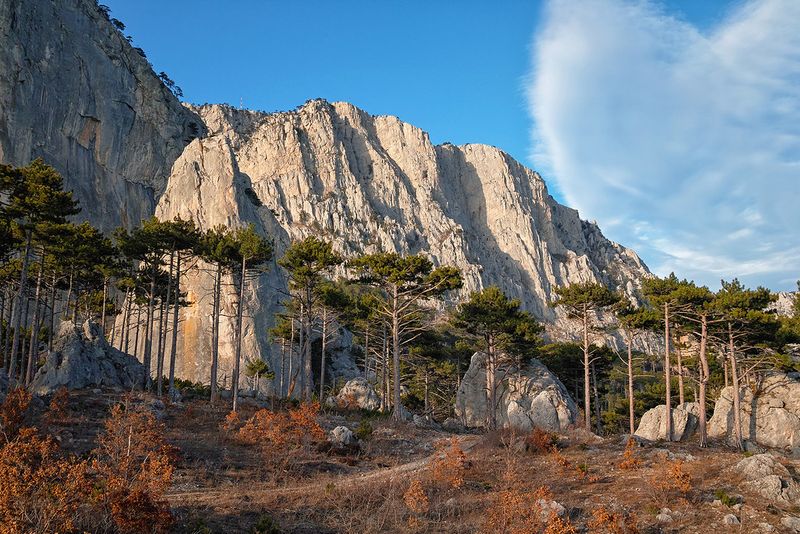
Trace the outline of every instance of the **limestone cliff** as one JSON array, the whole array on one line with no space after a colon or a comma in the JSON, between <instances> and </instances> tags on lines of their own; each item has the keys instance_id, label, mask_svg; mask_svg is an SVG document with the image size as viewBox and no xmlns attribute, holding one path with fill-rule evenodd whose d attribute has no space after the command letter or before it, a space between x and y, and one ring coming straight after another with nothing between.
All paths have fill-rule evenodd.
<instances>
[{"instance_id":1,"label":"limestone cliff","mask_svg":"<svg viewBox=\"0 0 800 534\"><path fill-rule=\"evenodd\" d=\"M0 162L23 165L40 156L64 176L66 186L74 190L87 218L106 231L122 224L133 225L154 212L156 198L163 192L171 165L191 138L202 133L202 123L174 97L157 76L143 55L132 47L93 0L3 0L0 4Z\"/></svg>"},{"instance_id":2,"label":"limestone cliff","mask_svg":"<svg viewBox=\"0 0 800 534\"><path fill-rule=\"evenodd\" d=\"M481 145L433 145L427 133L392 116L373 116L349 104L314 100L291 112L268 114L215 105L195 107L181 105L156 75L141 52L132 47L94 0L3 0L0 11L0 161L21 165L40 155L65 176L67 188L74 189L88 219L106 231L121 224L134 225L149 215L193 217L203 229L219 224L235 226L251 223L275 239L279 256L291 240L313 233L329 238L344 255L382 250L427 254L437 263L460 267L466 282L460 296L494 283L550 325L550 334L561 335L568 329L563 316L548 306L556 286L593 279L632 295L648 271L634 252L606 239L596 225L581 220L576 211L558 204L549 194L542 178L497 148ZM195 380L208 381L210 295L211 279L201 263L185 279L192 306L183 311L178 375ZM244 345L245 357L271 359L267 331L286 283L274 263L270 272L258 279L247 294ZM232 359L232 325L224 317L221 334L221 377ZM351 363L331 355L342 376L353 374ZM230 312L234 296L229 285L222 305ZM345 353L347 333L335 349Z\"/></svg>"},{"instance_id":3,"label":"limestone cliff","mask_svg":"<svg viewBox=\"0 0 800 534\"><path fill-rule=\"evenodd\" d=\"M483 145L432 145L427 133L392 116L373 116L349 104L314 100L292 112L266 114L215 105L194 108L208 129L207 137L193 141L176 162L155 212L160 218L193 217L204 229L219 224L237 226L251 222L275 240L279 256L291 240L313 233L329 238L344 256L381 250L427 254L438 264L457 265L462 271L466 282L460 296L489 285L497 285L550 325L550 333L557 336L570 329L562 315L548 306L555 286L595 279L632 296L648 271L634 252L606 239L596 225L581 220L575 210L562 206L550 196L541 177L497 148ZM181 371L199 380L208 372L210 299L211 275L200 268L189 280L190 293L197 305L187 310L181 352L185 354ZM245 326L245 355L269 357L265 332L285 283L274 265L270 273L261 277L248 298L248 316ZM230 365L230 348L223 347L223 368ZM232 324L225 324L222 333L230 332Z\"/></svg>"}]
</instances>

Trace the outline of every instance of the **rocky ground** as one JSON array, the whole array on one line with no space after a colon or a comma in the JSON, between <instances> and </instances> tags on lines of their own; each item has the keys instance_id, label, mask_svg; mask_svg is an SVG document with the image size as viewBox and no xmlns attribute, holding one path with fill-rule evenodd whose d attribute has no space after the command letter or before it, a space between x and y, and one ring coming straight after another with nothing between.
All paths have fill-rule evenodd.
<instances>
[{"instance_id":1,"label":"rocky ground","mask_svg":"<svg viewBox=\"0 0 800 534\"><path fill-rule=\"evenodd\" d=\"M168 404L139 394L128 401L148 405L164 423L169 441L178 448L177 467L168 497L177 519L176 532L551 532L664 532L800 532L799 461L774 451L761 455L744 454L719 444L704 450L692 444L628 443L620 437L602 439L574 430L554 436L543 432L516 436L504 431L490 434L454 433L407 423L397 424L375 413L325 410L318 420L327 432L344 425L361 436L355 443L337 448L323 441L286 457L277 452L266 456L258 445L242 443L223 427L228 406L210 406L204 399ZM66 450L80 454L89 451L111 406L124 399L122 394L98 389L72 392L67 417L49 425ZM243 421L259 408L253 400L247 401L240 414ZM548 516L537 531L532 509ZM547 521L558 519L558 524L545 531Z\"/></svg>"}]
</instances>

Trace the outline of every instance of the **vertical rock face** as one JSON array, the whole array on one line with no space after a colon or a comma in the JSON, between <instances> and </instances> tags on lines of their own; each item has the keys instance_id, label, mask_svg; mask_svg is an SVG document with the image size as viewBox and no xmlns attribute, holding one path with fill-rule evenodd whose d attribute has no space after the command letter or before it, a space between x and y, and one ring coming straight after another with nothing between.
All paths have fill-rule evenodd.
<instances>
[{"instance_id":1,"label":"vertical rock face","mask_svg":"<svg viewBox=\"0 0 800 534\"><path fill-rule=\"evenodd\" d=\"M349 104L314 100L291 112L267 114L221 106L183 107L163 84L141 53L133 48L93 0L3 0L0 11L0 162L22 165L39 156L64 175L67 187L74 190L89 220L107 232L118 225L134 225L148 215L193 217L204 230L219 224L235 227L251 223L275 239L278 257L292 240L314 233L328 239L345 255L382 250L426 254L436 263L460 267L466 283L457 298L489 285L497 285L548 324L553 336L571 330L560 312L549 307L554 287L580 281L599 281L632 296L648 270L633 252L606 239L596 225L581 220L576 211L558 204L549 194L541 177L496 148L482 145L433 145L425 132L392 116L372 116ZM192 380L208 381L212 277L201 261L185 280L191 307L183 311L177 374ZM245 302L244 357L265 358L278 368L267 334L286 284L274 263L270 271L253 282ZM221 376L231 367L233 349L232 307L235 300L230 279L226 281L221 334ZM347 335L338 344L346 353Z\"/></svg>"},{"instance_id":2,"label":"vertical rock face","mask_svg":"<svg viewBox=\"0 0 800 534\"><path fill-rule=\"evenodd\" d=\"M251 223L275 239L278 257L292 240L314 233L329 239L344 256L381 250L428 254L436 264L453 264L461 269L466 283L458 298L489 285L497 285L550 325L551 334L556 336L570 329L563 315L549 307L554 287L580 281L598 281L632 295L648 271L634 252L606 239L596 225L581 220L575 210L562 206L550 196L541 177L496 148L482 145L433 145L426 132L390 116L372 116L349 104L314 100L292 112L266 114L215 105L194 108L207 127L208 135L191 143L176 162L155 212L159 217L192 216L204 229L219 224L238 226ZM245 330L246 356L270 358L265 330L286 283L274 268L258 280L248 298ZM186 312L186 327L182 337L184 370L191 378L207 380L210 300L193 299L197 304ZM210 294L212 276L200 270L189 280L190 296ZM221 365L231 367L231 346L223 347ZM230 324L223 326L223 340L232 340ZM233 305L232 291L225 303Z\"/></svg>"},{"instance_id":3,"label":"vertical rock face","mask_svg":"<svg viewBox=\"0 0 800 534\"><path fill-rule=\"evenodd\" d=\"M75 191L87 218L105 231L122 224L133 225L153 214L156 199L164 189L171 165L191 138L202 133L202 124L192 112L183 107L158 78L144 57L134 49L92 0L3 0L0 4L0 162L23 165L40 156L64 176L66 187Z\"/></svg>"}]
</instances>

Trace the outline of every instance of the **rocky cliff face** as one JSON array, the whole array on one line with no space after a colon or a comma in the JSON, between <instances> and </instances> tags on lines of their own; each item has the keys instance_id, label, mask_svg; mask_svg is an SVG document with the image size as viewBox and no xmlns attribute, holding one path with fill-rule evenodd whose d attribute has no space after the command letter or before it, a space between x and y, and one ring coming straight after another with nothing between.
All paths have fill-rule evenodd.
<instances>
[{"instance_id":1,"label":"rocky cliff face","mask_svg":"<svg viewBox=\"0 0 800 534\"><path fill-rule=\"evenodd\" d=\"M157 77L144 57L133 48L92 0L4 0L0 8L0 161L21 165L40 155L65 176L67 187L74 189L88 219L106 231L121 224L132 225L151 215L193 217L203 229L219 224L237 226L251 223L275 239L278 256L292 240L313 233L330 239L344 255L383 250L427 254L437 263L460 267L466 282L460 296L489 285L497 285L548 324L553 336L571 330L562 315L548 306L556 286L593 279L632 295L648 271L633 251L606 240L596 225L581 220L575 210L562 206L550 196L541 177L496 148L482 145L433 145L425 132L392 116L373 116L347 103L309 102L293 112L267 114L219 106L183 107ZM185 378L208 381L212 276L200 264L186 279L191 306L183 312L178 373ZM267 333L285 283L275 265L255 282L247 295L244 344L244 357L272 359ZM232 360L232 323L222 318L221 375L225 374ZM222 305L230 312L234 297L231 285Z\"/></svg>"},{"instance_id":2,"label":"rocky cliff face","mask_svg":"<svg viewBox=\"0 0 800 534\"><path fill-rule=\"evenodd\" d=\"M171 165L192 137L202 134L202 124L192 112L182 106L157 77L144 57L134 49L92 0L3 0L0 4L0 161L22 166L39 156L63 174L67 187L75 191L87 218L106 231L122 224L133 225L153 213L156 200L164 189Z\"/></svg>"},{"instance_id":3,"label":"rocky cliff face","mask_svg":"<svg viewBox=\"0 0 800 534\"><path fill-rule=\"evenodd\" d=\"M631 295L648 272L634 252L606 239L596 225L581 220L575 210L562 206L550 196L541 177L497 148L483 145L433 145L425 132L392 116L373 116L349 104L314 100L293 112L266 114L215 105L193 108L208 128L208 135L191 143L176 162L155 212L160 218L193 217L205 229L220 223L236 227L250 222L275 239L279 256L291 240L313 233L329 238L345 256L382 250L427 254L438 264L457 265L463 272L465 284L460 296L489 285L498 285L506 292L521 299L525 307L549 324L554 336L571 328L563 316L548 306L556 286L594 279ZM211 275L199 269L188 283L196 305L188 310L183 336L184 370L190 376L207 371L210 299ZM278 303L278 291L286 285L274 267L249 295L244 354L268 358L269 349L264 332ZM223 348L223 368L231 350ZM232 323L223 327L228 340Z\"/></svg>"}]
</instances>

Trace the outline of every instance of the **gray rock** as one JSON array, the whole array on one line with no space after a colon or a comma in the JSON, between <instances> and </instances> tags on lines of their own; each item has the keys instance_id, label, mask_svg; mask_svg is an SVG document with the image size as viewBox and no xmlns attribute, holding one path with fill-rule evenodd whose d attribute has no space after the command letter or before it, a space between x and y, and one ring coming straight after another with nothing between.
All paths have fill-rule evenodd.
<instances>
[{"instance_id":1,"label":"gray rock","mask_svg":"<svg viewBox=\"0 0 800 534\"><path fill-rule=\"evenodd\" d=\"M749 457L738 462L733 468L745 481L745 487L774 502L795 505L800 504L800 486L794 480L788 469L777 461L771 454L766 453Z\"/></svg>"},{"instance_id":2,"label":"gray rock","mask_svg":"<svg viewBox=\"0 0 800 534\"><path fill-rule=\"evenodd\" d=\"M439 430L442 428L437 422L432 419L429 419L417 414L412 414L412 423L419 428L423 428Z\"/></svg>"},{"instance_id":3,"label":"gray rock","mask_svg":"<svg viewBox=\"0 0 800 534\"><path fill-rule=\"evenodd\" d=\"M755 395L750 387L742 387L740 391L741 407L742 433L744 439L765 446L792 450L800 449L800 382L783 373L773 372L761 378L755 388ZM733 414L733 388L730 386L723 389L716 403L713 415L708 424L709 437L730 439L734 431Z\"/></svg>"},{"instance_id":4,"label":"gray rock","mask_svg":"<svg viewBox=\"0 0 800 534\"><path fill-rule=\"evenodd\" d=\"M669 515L664 513L660 513L656 516L656 520L660 523L671 523L673 520L672 516Z\"/></svg>"},{"instance_id":5,"label":"gray rock","mask_svg":"<svg viewBox=\"0 0 800 534\"><path fill-rule=\"evenodd\" d=\"M466 428L460 420L456 418L449 417L442 422L442 427L445 431L453 433L458 433L463 432Z\"/></svg>"},{"instance_id":6,"label":"gray rock","mask_svg":"<svg viewBox=\"0 0 800 534\"><path fill-rule=\"evenodd\" d=\"M758 524L759 531L767 533L771 533L775 531L775 527L774 527L768 523L762 522Z\"/></svg>"},{"instance_id":7,"label":"gray rock","mask_svg":"<svg viewBox=\"0 0 800 534\"><path fill-rule=\"evenodd\" d=\"M672 441L683 441L689 439L697 429L699 410L699 405L695 403L685 403L675 407L672 411ZM637 437L652 441L663 440L667 439L666 432L666 405L659 405L647 411L642 417L635 433Z\"/></svg>"},{"instance_id":8,"label":"gray rock","mask_svg":"<svg viewBox=\"0 0 800 534\"><path fill-rule=\"evenodd\" d=\"M537 360L531 360L520 373L497 370L497 403L496 414L498 425L502 427L511 427L524 431L528 431L535 427L551 431L564 431L574 423L578 414L577 407L558 378ZM480 427L485 425L487 405L485 354L477 351L472 357L470 365L464 376L457 393L455 410L457 415L462 418L468 427Z\"/></svg>"},{"instance_id":9,"label":"gray rock","mask_svg":"<svg viewBox=\"0 0 800 534\"><path fill-rule=\"evenodd\" d=\"M560 517L564 517L567 512L566 508L561 504L553 500L540 499L535 502L543 514L544 517L550 517L553 515Z\"/></svg>"},{"instance_id":10,"label":"gray rock","mask_svg":"<svg viewBox=\"0 0 800 534\"><path fill-rule=\"evenodd\" d=\"M786 516L781 519L781 524L788 529L793 532L800 532L800 517L792 516Z\"/></svg>"},{"instance_id":11,"label":"gray rock","mask_svg":"<svg viewBox=\"0 0 800 534\"><path fill-rule=\"evenodd\" d=\"M732 514L726 514L723 519L723 524L728 525L737 525L741 524L739 519L736 515Z\"/></svg>"},{"instance_id":12,"label":"gray rock","mask_svg":"<svg viewBox=\"0 0 800 534\"><path fill-rule=\"evenodd\" d=\"M328 397L326 402L330 405L348 409L355 409L378 410L380 407L380 399L372 386L366 378L362 377L357 377L348 381L340 390L336 396Z\"/></svg>"},{"instance_id":13,"label":"gray rock","mask_svg":"<svg viewBox=\"0 0 800 534\"><path fill-rule=\"evenodd\" d=\"M356 439L352 431L347 426L338 426L329 433L329 441L335 446L343 447L355 443Z\"/></svg>"},{"instance_id":14,"label":"gray rock","mask_svg":"<svg viewBox=\"0 0 800 534\"><path fill-rule=\"evenodd\" d=\"M62 386L72 389L95 388L100 386L130 390L139 387L143 384L145 373L143 365L131 356L123 353L108 345L102 335L98 326L88 321L80 329L68 321L62 323L53 344L53 350L47 354L44 365L37 372L30 386L31 391L39 395L46 395L54 392Z\"/></svg>"}]
</instances>

